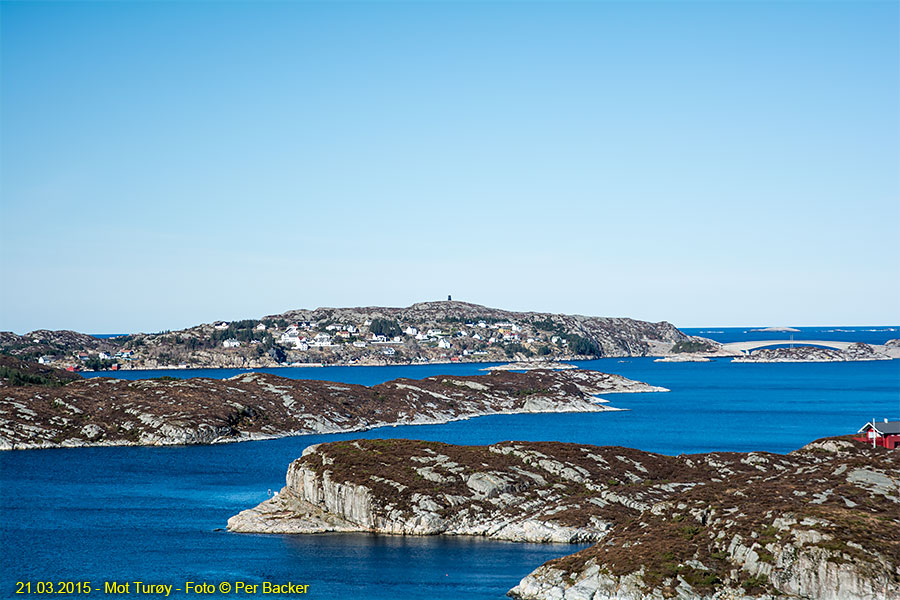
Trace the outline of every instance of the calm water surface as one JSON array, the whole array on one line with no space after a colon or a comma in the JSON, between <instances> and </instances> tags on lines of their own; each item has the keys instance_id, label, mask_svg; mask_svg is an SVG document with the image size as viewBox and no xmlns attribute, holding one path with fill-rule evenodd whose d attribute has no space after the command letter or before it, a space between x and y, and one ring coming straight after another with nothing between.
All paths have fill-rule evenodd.
<instances>
[{"instance_id":1,"label":"calm water surface","mask_svg":"<svg viewBox=\"0 0 900 600\"><path fill-rule=\"evenodd\" d=\"M142 581L182 586L185 581L293 582L310 584L308 598L435 598L452 596L498 600L523 576L545 560L573 552L581 546L519 544L464 538L412 538L360 535L283 536L241 535L220 531L229 516L266 498L268 490L282 487L287 466L309 443L362 437L402 437L481 445L509 439L623 445L669 454L720 450L788 452L818 437L852 432L872 417L900 418L900 361L815 364L654 363L651 359L605 359L577 364L582 367L616 373L672 389L669 393L608 395L612 405L630 410L601 414L519 415L485 417L435 426L392 427L355 434L304 437L205 447L64 449L0 453L2 561L0 597L14 597L16 580L41 580ZM359 367L271 370L281 375L368 384L400 377L422 377L439 373L475 374L485 365L430 365L418 367ZM204 376L228 376L237 372L215 371Z\"/></svg>"}]
</instances>

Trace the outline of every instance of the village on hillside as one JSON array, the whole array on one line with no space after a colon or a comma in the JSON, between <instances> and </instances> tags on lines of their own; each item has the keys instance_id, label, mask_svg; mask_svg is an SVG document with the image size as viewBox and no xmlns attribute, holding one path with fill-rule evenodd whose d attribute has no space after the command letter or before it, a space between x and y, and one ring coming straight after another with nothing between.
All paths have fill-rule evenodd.
<instances>
[{"instance_id":1,"label":"village on hillside","mask_svg":"<svg viewBox=\"0 0 900 600\"><path fill-rule=\"evenodd\" d=\"M295 311L254 320L218 321L176 331L118 336L102 339L72 332L37 331L21 336L0 333L0 348L23 359L72 370L158 369L167 368L249 368L286 366L410 364L436 362L487 362L535 359L547 360L651 354L651 343L667 347L688 338L668 323L655 324L627 319L605 319L534 313L510 313L464 303L425 303L406 309L317 309L313 311ZM461 306L466 310L431 313L432 306ZM478 309L473 317L471 306Z\"/></svg>"}]
</instances>

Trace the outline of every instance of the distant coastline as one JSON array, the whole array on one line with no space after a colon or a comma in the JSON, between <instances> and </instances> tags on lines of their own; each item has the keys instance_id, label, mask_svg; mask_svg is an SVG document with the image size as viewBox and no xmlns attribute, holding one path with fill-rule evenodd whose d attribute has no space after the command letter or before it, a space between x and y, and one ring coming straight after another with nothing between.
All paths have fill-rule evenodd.
<instances>
[{"instance_id":1,"label":"distant coastline","mask_svg":"<svg viewBox=\"0 0 900 600\"><path fill-rule=\"evenodd\" d=\"M796 328L783 326L775 326L771 327L752 329L749 331L758 332L800 332L801 330Z\"/></svg>"}]
</instances>

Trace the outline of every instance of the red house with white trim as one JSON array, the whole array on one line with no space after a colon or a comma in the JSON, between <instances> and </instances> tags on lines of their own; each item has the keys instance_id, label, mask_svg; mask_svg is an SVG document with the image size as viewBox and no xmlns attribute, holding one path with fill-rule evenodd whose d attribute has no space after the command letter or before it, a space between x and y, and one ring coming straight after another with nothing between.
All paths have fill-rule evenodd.
<instances>
[{"instance_id":1,"label":"red house with white trim","mask_svg":"<svg viewBox=\"0 0 900 600\"><path fill-rule=\"evenodd\" d=\"M856 439L860 441L864 441L875 446L881 446L890 449L895 449L900 447L900 421L889 421L885 418L883 422L872 421L866 424L857 432L865 436Z\"/></svg>"}]
</instances>

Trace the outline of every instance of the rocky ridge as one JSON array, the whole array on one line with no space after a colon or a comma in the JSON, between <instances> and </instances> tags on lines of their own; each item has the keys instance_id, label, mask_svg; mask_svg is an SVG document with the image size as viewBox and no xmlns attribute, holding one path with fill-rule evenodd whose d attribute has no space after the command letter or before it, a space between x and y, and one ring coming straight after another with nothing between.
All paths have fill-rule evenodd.
<instances>
[{"instance_id":1,"label":"rocky ridge","mask_svg":"<svg viewBox=\"0 0 900 600\"><path fill-rule=\"evenodd\" d=\"M509 442L477 447L408 440L364 440L336 442L309 447L289 468L285 487L274 497L229 519L228 528L234 532L305 533L328 531L362 531L397 534L478 535L518 541L597 542L593 547L540 566L509 593L520 600L595 600L769 598L820 598L826 600L883 600L900 597L900 453L839 438L816 441L788 455L722 452L672 457L618 447L595 447L576 444Z\"/></svg>"},{"instance_id":2,"label":"rocky ridge","mask_svg":"<svg viewBox=\"0 0 900 600\"><path fill-rule=\"evenodd\" d=\"M438 423L490 414L553 412L591 412L615 410L596 394L667 390L614 375L584 370L517 373L504 372L477 376L435 376L420 380L398 379L370 387L321 381L288 379L265 373L247 373L223 380L201 378L185 379L163 378L131 381L105 378L81 379L64 384L14 385L0 377L0 450L93 445L153 445L204 444L316 433L353 431L389 425Z\"/></svg>"}]
</instances>

